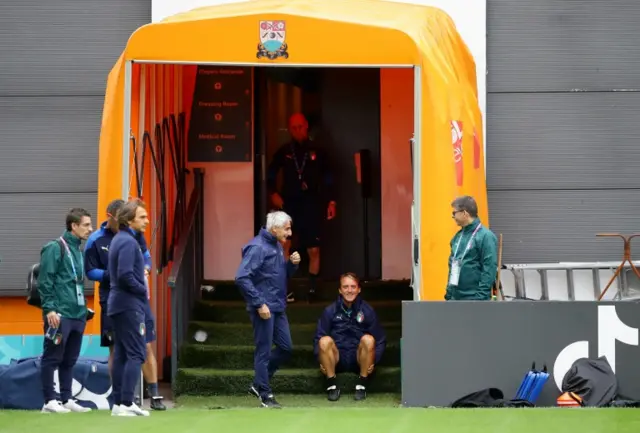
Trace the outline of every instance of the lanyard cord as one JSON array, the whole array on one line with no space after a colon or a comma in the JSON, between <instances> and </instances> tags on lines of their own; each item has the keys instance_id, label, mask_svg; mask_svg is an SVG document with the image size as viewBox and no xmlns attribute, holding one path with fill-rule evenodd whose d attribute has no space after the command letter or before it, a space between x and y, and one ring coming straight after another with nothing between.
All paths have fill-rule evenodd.
<instances>
[{"instance_id":1,"label":"lanyard cord","mask_svg":"<svg viewBox=\"0 0 640 433\"><path fill-rule=\"evenodd\" d=\"M72 255L67 243L62 236L59 239L63 244L67 254L66 254L70 260L76 283L77 283L82 280L82 276L79 276L76 269L75 262Z\"/></svg>"},{"instance_id":2,"label":"lanyard cord","mask_svg":"<svg viewBox=\"0 0 640 433\"><path fill-rule=\"evenodd\" d=\"M291 143L291 147L293 159L296 167L296 172L297 170L299 180L302 180L302 178L305 168L308 156L308 151L304 150L302 164L299 163L294 143Z\"/></svg>"},{"instance_id":3,"label":"lanyard cord","mask_svg":"<svg viewBox=\"0 0 640 433\"><path fill-rule=\"evenodd\" d=\"M475 236L481 227L481 224L478 224L478 225L473 232L467 243L466 247L462 255L458 260L462 261L462 260L470 248L473 240ZM463 235L464 234L461 234L459 239L458 240L455 251L454 252L453 259L457 259L456 258L458 251Z\"/></svg>"}]
</instances>

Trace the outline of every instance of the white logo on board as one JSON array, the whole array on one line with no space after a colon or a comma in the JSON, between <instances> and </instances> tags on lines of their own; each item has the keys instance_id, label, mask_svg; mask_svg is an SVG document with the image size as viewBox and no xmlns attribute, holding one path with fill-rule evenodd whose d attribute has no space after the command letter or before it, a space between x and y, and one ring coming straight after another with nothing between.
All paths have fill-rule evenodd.
<instances>
[{"instance_id":1,"label":"white logo on board","mask_svg":"<svg viewBox=\"0 0 640 433\"><path fill-rule=\"evenodd\" d=\"M638 346L639 342L639 336L638 329L629 326L620 320L617 314L615 306L598 306L598 357L605 356L615 374L616 368L616 351L615 349L616 341L629 345ZM558 355L555 361L553 369L554 380L558 389L562 391L562 382L564 377L575 361L581 358L589 358L589 341L584 340L574 342L565 347Z\"/></svg>"}]
</instances>

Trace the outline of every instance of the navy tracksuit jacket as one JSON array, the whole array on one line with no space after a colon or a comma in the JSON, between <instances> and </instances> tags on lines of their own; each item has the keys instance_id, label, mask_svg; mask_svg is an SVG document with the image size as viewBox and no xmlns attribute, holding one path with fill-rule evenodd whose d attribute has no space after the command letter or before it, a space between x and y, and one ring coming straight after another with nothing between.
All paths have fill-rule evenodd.
<instances>
[{"instance_id":1,"label":"navy tracksuit jacket","mask_svg":"<svg viewBox=\"0 0 640 433\"><path fill-rule=\"evenodd\" d=\"M106 227L107 223L106 221L101 224L99 229L91 234L86 243L84 251L85 272L88 279L99 283L99 298L102 310L106 310L110 286L110 281L108 267L109 247L115 235L115 233ZM145 262L145 267L150 270L152 265L150 253L147 247L145 237L138 233L136 236L141 248Z\"/></svg>"},{"instance_id":2,"label":"navy tracksuit jacket","mask_svg":"<svg viewBox=\"0 0 640 433\"><path fill-rule=\"evenodd\" d=\"M137 381L141 373L141 367L146 358L145 313L148 304L147 291L144 277L145 263L142 251L135 232L127 227L120 227L118 233L114 236L109 248L108 267L110 282L110 291L108 301L108 315L112 318L115 338L115 346L113 368L113 393L116 404L134 401L133 397Z\"/></svg>"},{"instance_id":3,"label":"navy tracksuit jacket","mask_svg":"<svg viewBox=\"0 0 640 433\"><path fill-rule=\"evenodd\" d=\"M314 340L314 354L318 356L318 342L324 336L330 336L334 341L338 349L342 353L356 352L362 335L369 334L376 340L376 364L380 359L386 347L386 338L385 333L379 322L374 309L365 301L359 295L349 309L345 307L340 295L335 302L326 307L318 321L316 333Z\"/></svg>"},{"instance_id":4,"label":"navy tracksuit jacket","mask_svg":"<svg viewBox=\"0 0 640 433\"><path fill-rule=\"evenodd\" d=\"M297 271L297 265L293 265L290 261L285 262L283 247L277 240L275 236L262 228L259 234L242 248L242 260L235 277L236 283L246 301L248 311L255 311L264 304L268 306L271 312L284 312L287 304L286 298L287 294L287 280Z\"/></svg>"},{"instance_id":5,"label":"navy tracksuit jacket","mask_svg":"<svg viewBox=\"0 0 640 433\"><path fill-rule=\"evenodd\" d=\"M288 321L285 313L287 290L287 281L295 272L298 266L285 260L283 248L274 235L262 228L259 234L242 248L242 261L237 271L235 281L245 299L254 330L255 351L254 356L254 367L255 371L254 386L264 399L272 393L269 382L281 364L289 358L292 350L291 336ZM271 312L271 317L265 320L260 317L257 311L265 303ZM272 345L276 346L275 351L271 351Z\"/></svg>"}]
</instances>

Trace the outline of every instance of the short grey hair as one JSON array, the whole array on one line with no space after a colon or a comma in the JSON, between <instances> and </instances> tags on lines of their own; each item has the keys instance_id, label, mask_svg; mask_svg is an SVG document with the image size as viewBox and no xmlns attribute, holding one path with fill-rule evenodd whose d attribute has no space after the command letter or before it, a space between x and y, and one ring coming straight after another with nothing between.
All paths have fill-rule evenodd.
<instances>
[{"instance_id":1,"label":"short grey hair","mask_svg":"<svg viewBox=\"0 0 640 433\"><path fill-rule=\"evenodd\" d=\"M266 230L269 231L275 228L279 228L284 227L288 223L292 221L292 218L286 213L282 211L275 211L267 214L266 223Z\"/></svg>"},{"instance_id":2,"label":"short grey hair","mask_svg":"<svg viewBox=\"0 0 640 433\"><path fill-rule=\"evenodd\" d=\"M466 211L471 217L476 218L478 215L478 207L476 202L474 198L470 196L462 196L455 199L450 205L456 210L462 211Z\"/></svg>"}]
</instances>

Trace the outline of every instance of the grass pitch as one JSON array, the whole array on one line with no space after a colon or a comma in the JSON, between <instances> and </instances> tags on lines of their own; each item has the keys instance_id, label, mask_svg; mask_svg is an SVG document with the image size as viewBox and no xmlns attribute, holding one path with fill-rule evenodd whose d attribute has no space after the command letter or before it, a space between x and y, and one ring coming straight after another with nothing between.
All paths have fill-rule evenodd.
<instances>
[{"instance_id":1,"label":"grass pitch","mask_svg":"<svg viewBox=\"0 0 640 433\"><path fill-rule=\"evenodd\" d=\"M52 433L84 432L89 433L193 433L200 432L321 433L351 433L358 431L389 433L439 432L456 433L479 432L484 433L565 433L569 430L593 433L623 433L640 431L640 418L636 409L574 409L570 408L530 409L430 409L400 408L397 395L372 395L366 402L354 402L350 394L344 394L338 403L329 403L323 396L278 395L279 401L286 407L280 411L258 408L256 399L249 397L182 397L177 407L166 412L153 412L149 418L115 418L105 411L82 414L69 414L57 415L34 412L0 411L0 433L21 433L38 431Z\"/></svg>"}]
</instances>

